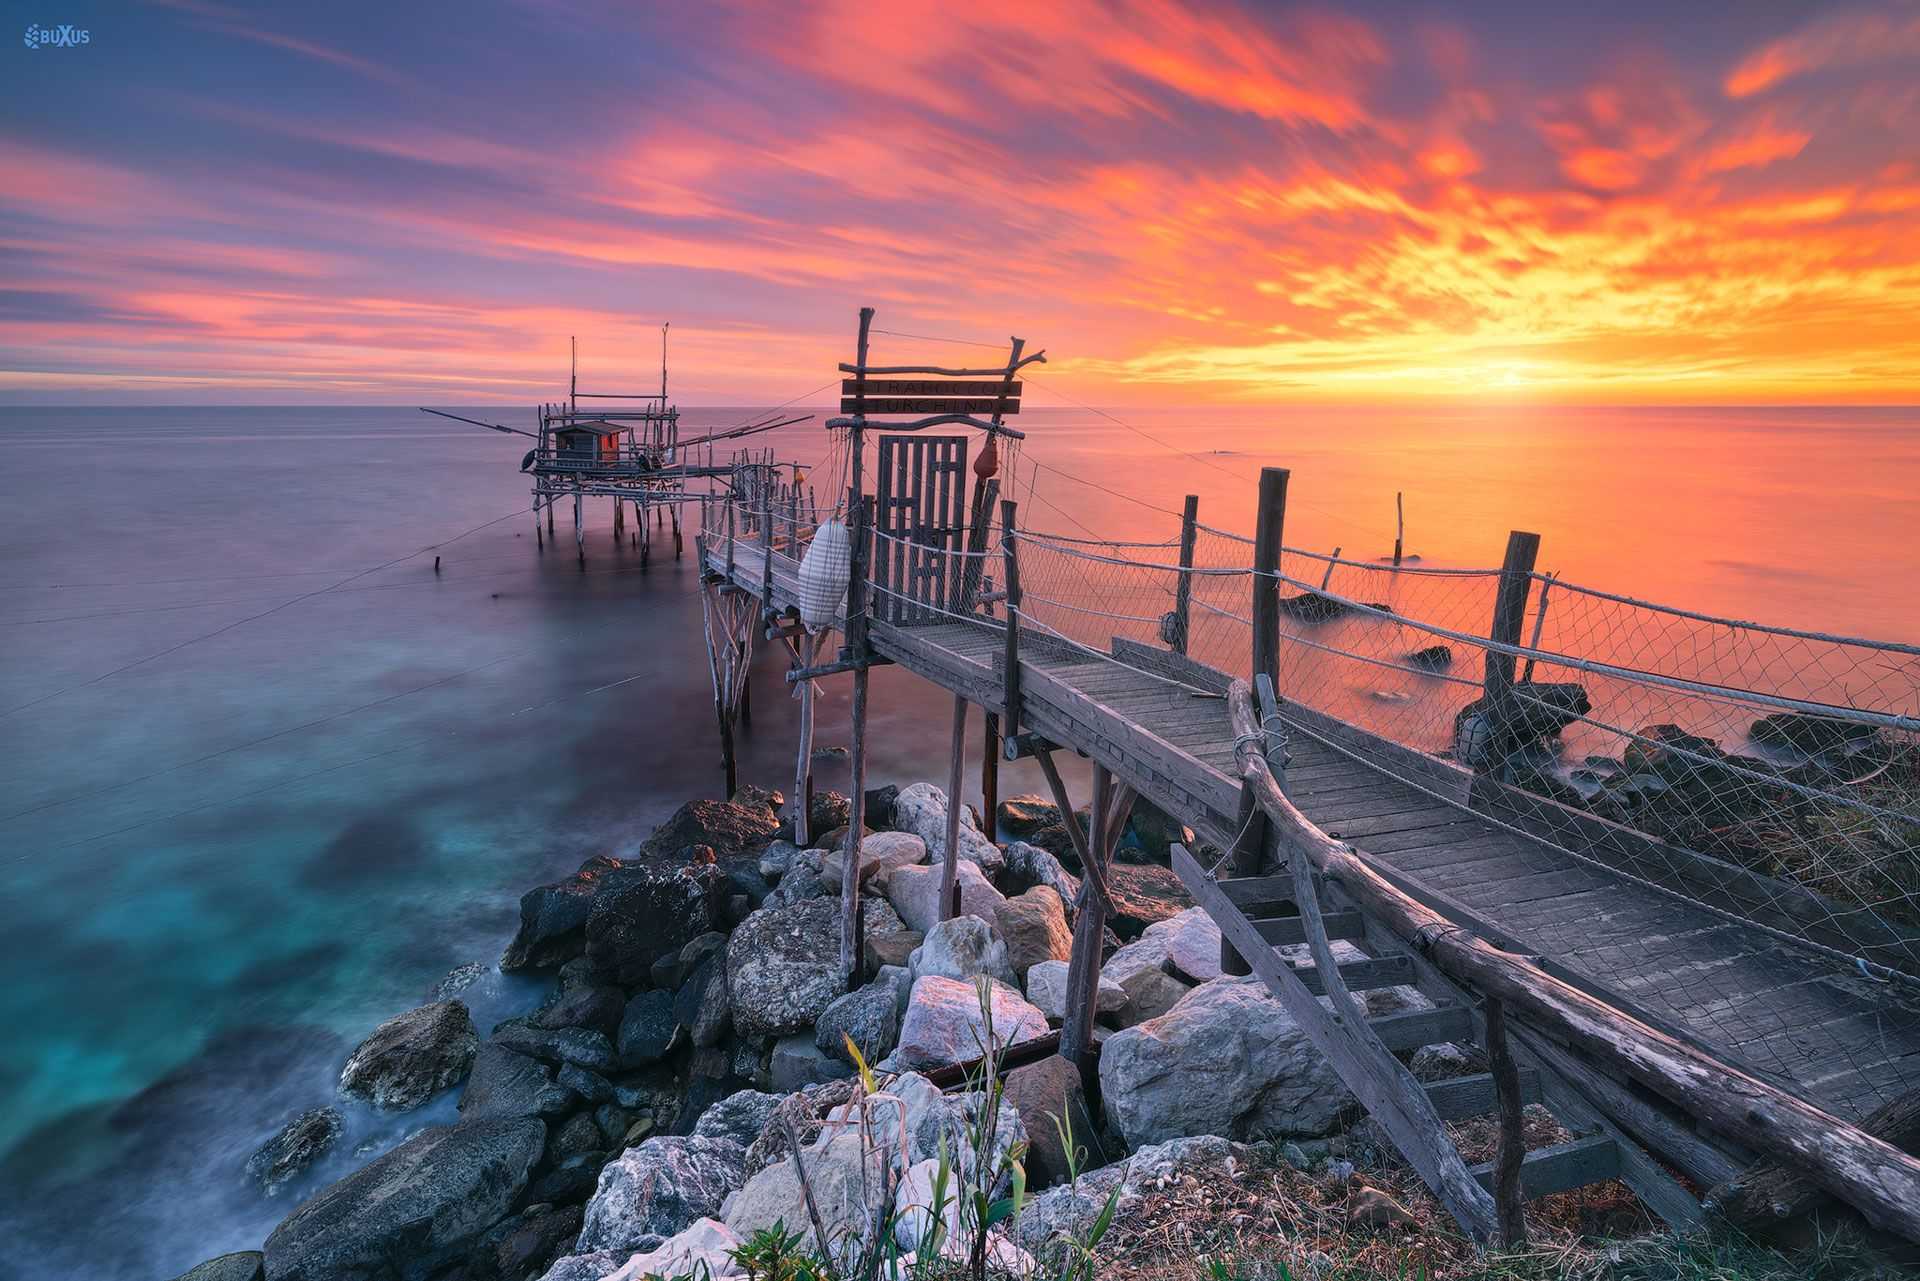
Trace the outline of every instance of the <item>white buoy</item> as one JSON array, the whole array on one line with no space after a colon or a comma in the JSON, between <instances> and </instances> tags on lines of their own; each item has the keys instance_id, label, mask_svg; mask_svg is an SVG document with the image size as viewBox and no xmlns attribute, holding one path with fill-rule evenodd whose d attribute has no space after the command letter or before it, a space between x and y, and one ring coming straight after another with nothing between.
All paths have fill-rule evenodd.
<instances>
[{"instance_id":1,"label":"white buoy","mask_svg":"<svg viewBox=\"0 0 1920 1281\"><path fill-rule=\"evenodd\" d=\"M839 521L831 520L820 524L809 544L799 567L799 613L808 630L816 633L837 623L849 583L851 556L851 546L846 527Z\"/></svg>"}]
</instances>

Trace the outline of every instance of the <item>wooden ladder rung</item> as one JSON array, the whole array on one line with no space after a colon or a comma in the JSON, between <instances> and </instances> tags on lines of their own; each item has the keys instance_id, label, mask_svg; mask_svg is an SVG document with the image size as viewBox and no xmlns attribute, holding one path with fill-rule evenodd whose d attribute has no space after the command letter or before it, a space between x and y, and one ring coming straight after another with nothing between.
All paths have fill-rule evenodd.
<instances>
[{"instance_id":1,"label":"wooden ladder rung","mask_svg":"<svg viewBox=\"0 0 1920 1281\"><path fill-rule=\"evenodd\" d=\"M1447 1005L1428 1010L1408 1011L1368 1019L1369 1025L1389 1050L1398 1051L1447 1042L1467 1043L1473 1041L1475 1030L1471 1011L1460 1005Z\"/></svg>"},{"instance_id":2,"label":"wooden ladder rung","mask_svg":"<svg viewBox=\"0 0 1920 1281\"><path fill-rule=\"evenodd\" d=\"M1215 882L1232 903L1250 917L1268 917L1282 914L1295 908L1294 887L1291 875L1227 878ZM1315 890L1323 890L1322 878L1317 872L1314 877Z\"/></svg>"},{"instance_id":3,"label":"wooden ladder rung","mask_svg":"<svg viewBox=\"0 0 1920 1281\"><path fill-rule=\"evenodd\" d=\"M1342 978L1349 989L1355 991L1410 985L1414 982L1414 971L1411 957L1397 955L1342 963L1338 967ZM1324 986L1317 970L1310 965L1293 967L1308 991L1317 996L1324 995Z\"/></svg>"},{"instance_id":4,"label":"wooden ladder rung","mask_svg":"<svg viewBox=\"0 0 1920 1281\"><path fill-rule=\"evenodd\" d=\"M1521 1172L1522 1195L1529 1200L1619 1177L1621 1153L1614 1138L1600 1135L1529 1152L1524 1159ZM1493 1175L1491 1162L1470 1167L1470 1172L1491 1192Z\"/></svg>"},{"instance_id":5,"label":"wooden ladder rung","mask_svg":"<svg viewBox=\"0 0 1920 1281\"><path fill-rule=\"evenodd\" d=\"M1496 1090L1491 1074L1475 1074L1427 1084L1424 1089L1442 1120L1451 1121L1484 1115L1494 1111L1496 1104ZM1542 1098L1539 1072L1532 1068L1521 1068L1518 1075L1522 1104L1539 1102Z\"/></svg>"},{"instance_id":6,"label":"wooden ladder rung","mask_svg":"<svg viewBox=\"0 0 1920 1281\"><path fill-rule=\"evenodd\" d=\"M1277 946L1297 945L1305 942L1302 918L1296 914L1270 917L1253 921L1255 927L1266 941ZM1364 939L1366 932L1364 915L1356 910L1343 910L1324 913L1323 920L1328 939Z\"/></svg>"}]
</instances>

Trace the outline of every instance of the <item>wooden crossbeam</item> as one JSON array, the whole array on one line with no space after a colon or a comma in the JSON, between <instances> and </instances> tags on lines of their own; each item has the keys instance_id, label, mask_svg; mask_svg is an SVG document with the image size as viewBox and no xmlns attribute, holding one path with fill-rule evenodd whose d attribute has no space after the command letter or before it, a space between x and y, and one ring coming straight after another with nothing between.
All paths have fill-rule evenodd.
<instances>
[{"instance_id":1,"label":"wooden crossbeam","mask_svg":"<svg viewBox=\"0 0 1920 1281\"><path fill-rule=\"evenodd\" d=\"M865 395L871 397L989 397L997 400L1019 398L1023 385L1018 382L952 380L932 379L925 380L881 379L860 380L850 378L842 380L841 391L843 396Z\"/></svg>"}]
</instances>

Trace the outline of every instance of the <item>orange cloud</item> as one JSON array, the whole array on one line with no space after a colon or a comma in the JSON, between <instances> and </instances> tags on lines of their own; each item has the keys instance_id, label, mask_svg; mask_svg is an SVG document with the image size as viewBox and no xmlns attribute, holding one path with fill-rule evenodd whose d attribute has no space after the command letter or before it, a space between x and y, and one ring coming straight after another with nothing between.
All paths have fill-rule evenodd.
<instances>
[{"instance_id":1,"label":"orange cloud","mask_svg":"<svg viewBox=\"0 0 1920 1281\"><path fill-rule=\"evenodd\" d=\"M1828 14L1809 22L1794 33L1766 44L1742 60L1724 80L1724 90L1730 97L1743 98L1767 91L1795 77L1821 71L1887 64L1920 55L1920 11L1906 5L1897 5L1894 12L1860 9Z\"/></svg>"}]
</instances>

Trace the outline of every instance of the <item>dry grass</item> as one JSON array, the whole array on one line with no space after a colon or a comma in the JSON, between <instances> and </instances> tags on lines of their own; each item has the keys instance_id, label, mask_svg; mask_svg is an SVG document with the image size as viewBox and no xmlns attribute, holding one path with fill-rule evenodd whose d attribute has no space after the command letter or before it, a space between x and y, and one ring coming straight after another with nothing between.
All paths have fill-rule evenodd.
<instances>
[{"instance_id":1,"label":"dry grass","mask_svg":"<svg viewBox=\"0 0 1920 1281\"><path fill-rule=\"evenodd\" d=\"M1817 1252L1790 1258L1747 1242L1675 1237L1648 1214L1624 1185L1610 1181L1529 1203L1530 1244L1521 1250L1482 1252L1470 1245L1410 1169L1386 1162L1362 1169L1348 1180L1298 1170L1263 1145L1259 1164L1229 1174L1215 1167L1179 1174L1120 1217L1098 1250L1100 1281L1526 1281L1562 1278L1598 1281L1821 1281L1884 1275L1850 1241L1828 1242ZM1411 1214L1411 1224L1381 1228L1353 1221L1356 1193L1367 1186L1388 1194ZM1492 1123L1476 1122L1454 1128L1463 1155L1471 1162L1491 1158L1495 1135ZM1528 1110L1529 1147L1563 1141L1567 1136L1541 1108ZM1363 1164L1370 1155L1357 1140L1353 1151Z\"/></svg>"}]
</instances>

